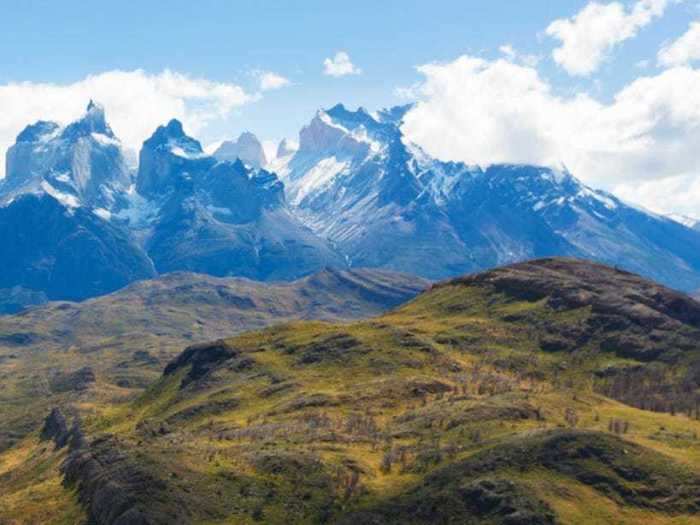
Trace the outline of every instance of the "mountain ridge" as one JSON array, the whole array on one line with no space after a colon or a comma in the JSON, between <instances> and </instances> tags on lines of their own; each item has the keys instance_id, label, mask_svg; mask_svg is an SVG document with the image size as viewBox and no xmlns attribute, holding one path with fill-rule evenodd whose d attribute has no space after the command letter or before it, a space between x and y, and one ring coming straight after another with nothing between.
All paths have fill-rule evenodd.
<instances>
[{"instance_id":1,"label":"mountain ridge","mask_svg":"<svg viewBox=\"0 0 700 525\"><path fill-rule=\"evenodd\" d=\"M355 263L361 266L381 266L421 274L435 279L534 258L559 255L588 258L611 264L618 264L681 289L695 290L700 259L700 237L677 222L647 212L627 204L608 193L591 189L565 170L525 165L493 165L485 168L431 158L417 146L406 141L400 127L408 106L373 114L361 108L354 112L341 105L320 112L300 133L300 149L278 170L287 187L291 202L307 225L321 236L329 239Z\"/></svg>"},{"instance_id":2,"label":"mountain ridge","mask_svg":"<svg viewBox=\"0 0 700 525\"><path fill-rule=\"evenodd\" d=\"M484 168L434 159L403 137L401 122L411 105L371 113L362 108L353 111L340 104L319 112L300 132L298 148L279 144L284 156L268 163L276 172L235 159L223 161L205 152L198 140L189 136L176 118L161 126L142 144L137 172L128 169L120 144L107 122L103 108L91 101L83 117L67 126L41 121L24 129L7 155L8 176L0 185L0 210L8 222L6 227L23 238L42 237L37 225L10 212L22 195L48 195L66 211L55 215L64 230L97 231L105 238L92 274L103 272L103 277L81 279L80 273L66 273L72 284L53 286L53 280L12 273L0 286L4 310L17 309L23 300L31 304L41 297L82 299L114 291L133 279L174 271L192 271L221 276L234 275L262 280L295 279L327 267L377 267L437 279L544 256L574 256L621 266L682 290L700 289L700 232L626 204L609 193L591 189L565 170L523 165L496 165ZM27 244L23 252L7 250L2 258L7 268L30 267L47 276L59 273L63 240L59 234L39 248ZM250 133L242 136L260 154L259 141ZM133 268L124 268L124 262L133 261Z\"/></svg>"}]
</instances>

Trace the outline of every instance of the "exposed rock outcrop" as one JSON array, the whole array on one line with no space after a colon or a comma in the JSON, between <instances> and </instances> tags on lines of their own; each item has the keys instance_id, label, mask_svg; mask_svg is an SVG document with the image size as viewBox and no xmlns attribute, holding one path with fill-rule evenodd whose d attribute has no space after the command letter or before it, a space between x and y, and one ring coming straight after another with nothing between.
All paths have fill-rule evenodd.
<instances>
[{"instance_id":1,"label":"exposed rock outcrop","mask_svg":"<svg viewBox=\"0 0 700 525\"><path fill-rule=\"evenodd\" d=\"M176 358L167 365L164 371L164 375L170 375L186 367L191 367L183 379L181 386L184 387L194 381L199 380L221 363L235 357L240 354L233 348L229 347L225 341L221 340L214 343L207 343L190 346L186 349Z\"/></svg>"},{"instance_id":2,"label":"exposed rock outcrop","mask_svg":"<svg viewBox=\"0 0 700 525\"><path fill-rule=\"evenodd\" d=\"M183 524L188 523L185 510L175 496L167 491L167 485L161 478L150 472L122 450L117 440L111 436L105 436L88 443L84 440L72 442L70 452L62 467L65 484L77 487L80 501L87 510L90 523L96 525L138 525Z\"/></svg>"},{"instance_id":3,"label":"exposed rock outcrop","mask_svg":"<svg viewBox=\"0 0 700 525\"><path fill-rule=\"evenodd\" d=\"M70 429L61 408L54 408L46 418L41 434L41 440L52 440L58 449L68 447L68 455L61 468L65 485L77 488L79 499L87 511L90 525L138 525L183 524L188 523L185 510L176 496L168 492L165 482L134 459L121 447L117 438L107 435L88 441L81 428L80 422L76 417Z\"/></svg>"},{"instance_id":4,"label":"exposed rock outcrop","mask_svg":"<svg viewBox=\"0 0 700 525\"><path fill-rule=\"evenodd\" d=\"M545 325L540 347L546 351L574 351L595 338L601 350L646 362L665 356L663 361L675 361L680 355L676 350L694 348L700 333L700 304L688 296L625 271L588 261L563 258L550 258L521 263L445 282L435 286L458 284L483 287L515 300L544 301L549 308L558 312L589 309L581 323L565 326Z\"/></svg>"},{"instance_id":5,"label":"exposed rock outcrop","mask_svg":"<svg viewBox=\"0 0 700 525\"><path fill-rule=\"evenodd\" d=\"M65 392L78 392L86 390L94 383L96 379L93 369L90 367L83 367L73 372L65 373L59 373L52 377L50 381L51 390L56 393Z\"/></svg>"},{"instance_id":6,"label":"exposed rock outcrop","mask_svg":"<svg viewBox=\"0 0 700 525\"><path fill-rule=\"evenodd\" d=\"M70 438L70 433L68 429L68 425L65 417L59 408L53 408L49 415L45 419L44 425L41 431L40 438L44 441L53 440L57 448L63 448L68 442Z\"/></svg>"}]
</instances>

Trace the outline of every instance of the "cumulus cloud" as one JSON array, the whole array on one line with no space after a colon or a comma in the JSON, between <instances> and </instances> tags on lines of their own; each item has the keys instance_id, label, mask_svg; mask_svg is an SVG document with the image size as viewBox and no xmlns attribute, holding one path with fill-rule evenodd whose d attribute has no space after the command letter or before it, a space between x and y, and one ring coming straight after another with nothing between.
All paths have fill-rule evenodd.
<instances>
[{"instance_id":1,"label":"cumulus cloud","mask_svg":"<svg viewBox=\"0 0 700 525\"><path fill-rule=\"evenodd\" d=\"M660 65L669 67L689 64L694 61L700 60L700 22L697 21L692 23L686 33L671 43L663 47L658 54L658 61Z\"/></svg>"},{"instance_id":2,"label":"cumulus cloud","mask_svg":"<svg viewBox=\"0 0 700 525\"><path fill-rule=\"evenodd\" d=\"M588 4L572 18L555 20L546 28L546 34L560 41L561 45L553 50L552 56L555 62L565 69L570 75L587 76L596 71L615 46L635 36L641 29L649 24L653 19L662 16L670 0L639 0L629 9L619 2L604 4L593 1Z\"/></svg>"},{"instance_id":3,"label":"cumulus cloud","mask_svg":"<svg viewBox=\"0 0 700 525\"><path fill-rule=\"evenodd\" d=\"M70 84L37 83L31 82L0 84L0 155L3 159L8 147L13 144L18 133L28 124L41 119L67 123L82 115L89 100L94 99L105 107L110 125L127 148L138 149L145 138L149 137L156 127L172 118L181 119L190 133L199 134L211 121L227 117L234 109L258 99L259 95L246 93L242 88L234 84L214 82L166 70L158 74L149 74L141 70L129 71L112 71L90 76ZM4 161L0 165L0 177L4 176Z\"/></svg>"},{"instance_id":4,"label":"cumulus cloud","mask_svg":"<svg viewBox=\"0 0 700 525\"><path fill-rule=\"evenodd\" d=\"M338 77L349 75L356 75L361 74L362 70L353 64L348 54L343 51L338 51L333 58L326 58L323 63L324 67L324 74L329 76Z\"/></svg>"},{"instance_id":5,"label":"cumulus cloud","mask_svg":"<svg viewBox=\"0 0 700 525\"><path fill-rule=\"evenodd\" d=\"M482 165L497 163L528 163L555 166L565 165L578 177L594 186L613 190L618 187L627 188L626 197L634 197L634 188L643 183L700 173L700 158L696 151L700 138L700 70L684 67L670 68L656 75L638 78L618 92L610 103L602 103L587 92L563 97L533 68L502 59L490 61L470 56L463 56L450 63L425 65L418 68L426 78L418 90L419 102L405 118L404 131L408 139L420 145L436 157ZM655 198L653 192L644 193L639 189L636 200L650 209L669 211L672 195L665 202ZM700 211L700 193L693 205Z\"/></svg>"},{"instance_id":6,"label":"cumulus cloud","mask_svg":"<svg viewBox=\"0 0 700 525\"><path fill-rule=\"evenodd\" d=\"M286 86L290 85L290 80L283 76L273 72L263 72L258 73L259 85L260 91L267 91L276 90Z\"/></svg>"}]
</instances>

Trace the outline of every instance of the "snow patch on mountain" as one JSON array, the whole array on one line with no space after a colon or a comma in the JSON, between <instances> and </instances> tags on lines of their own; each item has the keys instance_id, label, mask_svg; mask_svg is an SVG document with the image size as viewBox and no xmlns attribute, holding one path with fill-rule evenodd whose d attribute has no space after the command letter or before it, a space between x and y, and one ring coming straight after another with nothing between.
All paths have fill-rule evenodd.
<instances>
[{"instance_id":1,"label":"snow patch on mountain","mask_svg":"<svg viewBox=\"0 0 700 525\"><path fill-rule=\"evenodd\" d=\"M93 210L93 213L100 218L106 221L112 220L111 219L111 212L103 208L97 208Z\"/></svg>"},{"instance_id":2,"label":"snow patch on mountain","mask_svg":"<svg viewBox=\"0 0 700 525\"><path fill-rule=\"evenodd\" d=\"M109 145L114 146L121 147L121 143L116 137L110 136L100 133L93 132L90 136L97 142L102 145L109 146Z\"/></svg>"},{"instance_id":3,"label":"snow patch on mountain","mask_svg":"<svg viewBox=\"0 0 700 525\"><path fill-rule=\"evenodd\" d=\"M700 225L700 219L699 219L685 215L679 214L670 214L666 216L672 220L689 228L693 229L697 229Z\"/></svg>"},{"instance_id":4,"label":"snow patch on mountain","mask_svg":"<svg viewBox=\"0 0 700 525\"><path fill-rule=\"evenodd\" d=\"M139 194L136 190L136 186L132 184L124 194L124 201L123 206L118 212L110 214L112 218L126 223L130 227L137 230L141 230L150 226L157 216L160 208L158 200L150 200Z\"/></svg>"},{"instance_id":5,"label":"snow patch on mountain","mask_svg":"<svg viewBox=\"0 0 700 525\"><path fill-rule=\"evenodd\" d=\"M199 159L204 158L209 156L206 153L197 151L192 149L186 150L182 147L176 142L174 143L169 143L169 147L170 151L173 155L187 159Z\"/></svg>"},{"instance_id":6,"label":"snow patch on mountain","mask_svg":"<svg viewBox=\"0 0 700 525\"><path fill-rule=\"evenodd\" d=\"M290 190L289 196L291 205L299 205L310 192L321 191L331 185L339 174L346 170L351 163L348 161L340 161L334 157L328 157L318 161L314 166L295 182L294 186Z\"/></svg>"},{"instance_id":7,"label":"snow patch on mountain","mask_svg":"<svg viewBox=\"0 0 700 525\"><path fill-rule=\"evenodd\" d=\"M73 195L67 194L60 191L55 188L48 182L44 180L41 183L41 188L49 195L53 197L69 209L77 208L81 205L79 200Z\"/></svg>"}]
</instances>

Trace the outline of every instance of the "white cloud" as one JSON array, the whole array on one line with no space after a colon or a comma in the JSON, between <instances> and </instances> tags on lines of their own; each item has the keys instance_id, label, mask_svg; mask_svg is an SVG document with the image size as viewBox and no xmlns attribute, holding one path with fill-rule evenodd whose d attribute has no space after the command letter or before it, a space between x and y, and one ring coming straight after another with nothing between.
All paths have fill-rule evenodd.
<instances>
[{"instance_id":1,"label":"white cloud","mask_svg":"<svg viewBox=\"0 0 700 525\"><path fill-rule=\"evenodd\" d=\"M621 198L631 202L638 202L651 211L668 214L675 213L692 217L700 218L700 177L695 173L654 180L638 182L634 181L626 182L613 187L613 192Z\"/></svg>"},{"instance_id":2,"label":"white cloud","mask_svg":"<svg viewBox=\"0 0 700 525\"><path fill-rule=\"evenodd\" d=\"M25 126L38 120L54 120L64 124L76 119L84 112L90 98L101 103L106 109L108 121L117 135L128 148L139 149L142 142L153 133L156 127L172 118L181 119L189 133L197 134L211 122L225 117L238 107L256 100L259 96L246 93L242 88L234 84L214 82L166 70L158 74L149 74L141 70L125 71L116 70L90 76L70 84L59 84L24 82L0 85L0 155L3 159L7 148L14 143L16 136ZM0 162L0 177L4 176L4 162Z\"/></svg>"},{"instance_id":3,"label":"white cloud","mask_svg":"<svg viewBox=\"0 0 700 525\"><path fill-rule=\"evenodd\" d=\"M405 118L404 132L408 138L439 158L483 165L495 163L527 163L558 166L563 163L578 177L595 186L613 190L617 187L630 186L627 195L642 183L662 180L692 174L700 175L700 156L696 154L700 136L700 70L683 67L668 69L655 76L638 78L617 93L611 103L605 105L586 93L560 97L535 69L503 60L490 61L463 55L452 63L423 65L418 69L425 77L418 104ZM644 194L640 189L637 200L647 207L659 209L653 201L653 193ZM669 195L659 206L670 206L674 195ZM700 211L700 192L693 204Z\"/></svg>"},{"instance_id":4,"label":"white cloud","mask_svg":"<svg viewBox=\"0 0 700 525\"><path fill-rule=\"evenodd\" d=\"M516 53L514 48L509 44L504 44L499 47L499 51L509 59L512 61L516 56Z\"/></svg>"},{"instance_id":5,"label":"white cloud","mask_svg":"<svg viewBox=\"0 0 700 525\"><path fill-rule=\"evenodd\" d=\"M338 77L349 75L356 75L361 74L362 70L353 64L348 54L343 51L338 51L333 58L326 58L323 63L324 67L324 74L329 76Z\"/></svg>"},{"instance_id":6,"label":"white cloud","mask_svg":"<svg viewBox=\"0 0 700 525\"><path fill-rule=\"evenodd\" d=\"M687 64L700 59L700 22L692 22L686 33L673 42L663 47L658 54L658 59L660 65L667 66L675 66Z\"/></svg>"},{"instance_id":7,"label":"white cloud","mask_svg":"<svg viewBox=\"0 0 700 525\"><path fill-rule=\"evenodd\" d=\"M273 72L258 72L259 83L259 87L261 91L267 91L276 90L291 84L290 80L283 76Z\"/></svg>"},{"instance_id":8,"label":"white cloud","mask_svg":"<svg viewBox=\"0 0 700 525\"><path fill-rule=\"evenodd\" d=\"M620 1L606 4L591 1L578 13L572 18L555 20L546 28L546 34L560 41L562 46L555 48L552 54L554 61L572 75L587 76L596 71L615 46L626 40L636 36L639 30L647 25L656 17L660 17L664 12L670 0L639 0L628 10Z\"/></svg>"},{"instance_id":9,"label":"white cloud","mask_svg":"<svg viewBox=\"0 0 700 525\"><path fill-rule=\"evenodd\" d=\"M417 83L407 87L405 86L399 86L394 88L393 93L395 97L404 101L413 101L417 99L420 95L421 83Z\"/></svg>"},{"instance_id":10,"label":"white cloud","mask_svg":"<svg viewBox=\"0 0 700 525\"><path fill-rule=\"evenodd\" d=\"M542 58L538 56L530 54L523 54L517 51L512 45L508 44L504 44L499 47L499 50L509 61L519 63L532 67L536 67Z\"/></svg>"}]
</instances>

